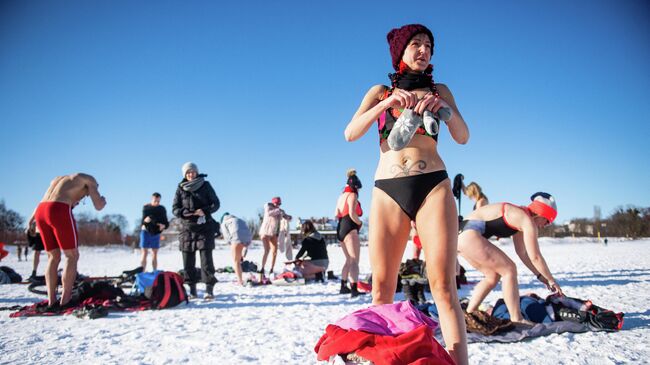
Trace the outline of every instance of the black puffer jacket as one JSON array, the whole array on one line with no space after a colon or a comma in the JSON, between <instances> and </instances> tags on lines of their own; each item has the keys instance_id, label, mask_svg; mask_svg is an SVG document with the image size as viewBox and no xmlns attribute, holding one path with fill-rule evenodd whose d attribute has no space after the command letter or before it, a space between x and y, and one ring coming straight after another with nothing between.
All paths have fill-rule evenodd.
<instances>
[{"instance_id":1,"label":"black puffer jacket","mask_svg":"<svg viewBox=\"0 0 650 365\"><path fill-rule=\"evenodd\" d=\"M220 202L214 190L208 181L205 181L203 185L197 190L193 192L189 192L182 189L180 185L177 188L173 203L173 215L181 219L182 225L182 229L179 235L180 251L212 250L215 246L215 234L218 233L219 225L212 217L212 213L216 212L220 206ZM206 222L202 224L197 223L199 216L184 217L183 213L192 213L200 208L205 214ZM208 175L202 174L198 177L204 177ZM183 179L182 183L188 180Z\"/></svg>"}]
</instances>

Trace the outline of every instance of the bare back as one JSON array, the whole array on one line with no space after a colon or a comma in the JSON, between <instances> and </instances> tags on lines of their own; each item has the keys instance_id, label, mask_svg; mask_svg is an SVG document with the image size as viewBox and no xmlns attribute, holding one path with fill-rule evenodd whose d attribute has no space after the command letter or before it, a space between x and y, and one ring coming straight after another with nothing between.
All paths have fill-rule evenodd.
<instances>
[{"instance_id":1,"label":"bare back","mask_svg":"<svg viewBox=\"0 0 650 365\"><path fill-rule=\"evenodd\" d=\"M348 201L349 196L354 193L348 192L343 192L338 198L336 207L335 216L340 216L345 209L346 204L349 204Z\"/></svg>"},{"instance_id":2,"label":"bare back","mask_svg":"<svg viewBox=\"0 0 650 365\"><path fill-rule=\"evenodd\" d=\"M471 212L465 219L470 220L475 220L490 221L504 216L508 225L521 231L527 223L532 223L531 218L524 208L507 203L495 203L482 206Z\"/></svg>"},{"instance_id":3,"label":"bare back","mask_svg":"<svg viewBox=\"0 0 650 365\"><path fill-rule=\"evenodd\" d=\"M87 196L90 196L96 209L101 210L106 203L104 198L98 193L98 184L93 176L81 173L78 173L69 175L56 177L51 183L41 202L62 202L74 207L80 200Z\"/></svg>"}]
</instances>

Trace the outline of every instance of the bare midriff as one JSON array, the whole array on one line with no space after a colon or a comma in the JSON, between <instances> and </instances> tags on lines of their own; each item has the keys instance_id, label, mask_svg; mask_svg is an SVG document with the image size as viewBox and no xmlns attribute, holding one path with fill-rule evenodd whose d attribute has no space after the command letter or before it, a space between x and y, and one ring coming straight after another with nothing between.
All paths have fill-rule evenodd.
<instances>
[{"instance_id":1,"label":"bare midriff","mask_svg":"<svg viewBox=\"0 0 650 365\"><path fill-rule=\"evenodd\" d=\"M390 150L387 142L383 142L380 146L380 157L374 180L393 178L398 178L432 172L438 171L447 169L437 152L437 142L428 136L419 135L415 135L407 147L399 151Z\"/></svg>"}]
</instances>

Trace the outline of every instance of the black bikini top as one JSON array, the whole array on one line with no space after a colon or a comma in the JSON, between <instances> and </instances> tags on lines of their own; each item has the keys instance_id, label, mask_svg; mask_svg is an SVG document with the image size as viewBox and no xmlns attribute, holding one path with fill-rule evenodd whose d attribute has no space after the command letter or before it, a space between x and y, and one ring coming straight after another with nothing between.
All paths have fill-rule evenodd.
<instances>
[{"instance_id":1,"label":"black bikini top","mask_svg":"<svg viewBox=\"0 0 650 365\"><path fill-rule=\"evenodd\" d=\"M488 239L493 236L501 238L509 237L519 232L519 229L512 226L506 221L505 216L505 207L507 203L502 203L502 215L495 219L485 222L485 231L482 236Z\"/></svg>"}]
</instances>

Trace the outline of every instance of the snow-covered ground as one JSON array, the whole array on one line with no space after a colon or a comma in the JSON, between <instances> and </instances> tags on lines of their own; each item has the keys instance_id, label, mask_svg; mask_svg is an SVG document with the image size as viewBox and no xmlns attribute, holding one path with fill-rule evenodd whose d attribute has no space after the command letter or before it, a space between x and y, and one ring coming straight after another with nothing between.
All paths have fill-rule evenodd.
<instances>
[{"instance_id":1,"label":"snow-covered ground","mask_svg":"<svg viewBox=\"0 0 650 365\"><path fill-rule=\"evenodd\" d=\"M0 364L174 364L178 363L259 364L314 364L316 360L313 348L326 325L355 310L370 305L369 295L354 299L338 294L338 282L291 287L239 287L234 284L234 274L217 274L220 281L215 288L216 300L209 302L199 300L167 310L130 313L111 313L108 317L95 320L79 319L73 316L43 317L12 319L7 311L0 313ZM617 333L590 332L586 333L553 335L513 344L469 344L470 362L476 364L626 364L650 363L650 241L610 241L608 246L578 239L543 239L542 251L559 283L568 295L592 300L596 304L626 314L623 330ZM139 256L130 249L112 247L108 248L82 248L79 271L87 276L113 275L138 266ZM2 285L0 289L0 306L30 304L42 298L27 291L25 285ZM545 296L546 291L519 262L521 293L532 291ZM161 251L159 266L163 269L176 271L181 268L181 254L167 247ZM10 266L26 277L31 271L31 262L18 262L14 252L0 264ZM339 273L344 257L338 246L329 246L330 268ZM215 267L232 265L228 248L221 247L214 251ZM363 246L361 268L363 274L370 273L367 248ZM248 258L259 263L262 251L257 245L250 252ZM469 280L478 280L481 276L462 261L468 272ZM501 247L514 258L514 249L504 240ZM486 300L493 303L500 295L500 286ZM460 296L468 296L472 288L463 288ZM404 256L410 256L411 246Z\"/></svg>"}]
</instances>

